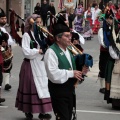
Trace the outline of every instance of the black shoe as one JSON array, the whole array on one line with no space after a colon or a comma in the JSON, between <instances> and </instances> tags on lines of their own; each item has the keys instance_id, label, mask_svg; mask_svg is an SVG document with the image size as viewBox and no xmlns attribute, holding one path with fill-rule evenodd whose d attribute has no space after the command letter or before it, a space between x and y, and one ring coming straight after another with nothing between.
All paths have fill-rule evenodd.
<instances>
[{"instance_id":1,"label":"black shoe","mask_svg":"<svg viewBox=\"0 0 120 120\"><path fill-rule=\"evenodd\" d=\"M25 113L26 118L30 120L34 117L33 116L32 113Z\"/></svg>"},{"instance_id":2,"label":"black shoe","mask_svg":"<svg viewBox=\"0 0 120 120\"><path fill-rule=\"evenodd\" d=\"M0 98L0 103L3 102L5 102L5 98Z\"/></svg>"},{"instance_id":3,"label":"black shoe","mask_svg":"<svg viewBox=\"0 0 120 120\"><path fill-rule=\"evenodd\" d=\"M99 92L104 94L105 92L105 88L100 88Z\"/></svg>"},{"instance_id":4,"label":"black shoe","mask_svg":"<svg viewBox=\"0 0 120 120\"><path fill-rule=\"evenodd\" d=\"M42 114L40 113L38 117L40 118L38 119L51 119L52 118L51 114Z\"/></svg>"},{"instance_id":5,"label":"black shoe","mask_svg":"<svg viewBox=\"0 0 120 120\"><path fill-rule=\"evenodd\" d=\"M4 89L7 90L11 89L11 85L7 84L6 84Z\"/></svg>"},{"instance_id":6,"label":"black shoe","mask_svg":"<svg viewBox=\"0 0 120 120\"><path fill-rule=\"evenodd\" d=\"M44 114L40 113L38 117L40 119L44 119Z\"/></svg>"},{"instance_id":7,"label":"black shoe","mask_svg":"<svg viewBox=\"0 0 120 120\"><path fill-rule=\"evenodd\" d=\"M91 40L91 37L88 37L87 40Z\"/></svg>"}]
</instances>

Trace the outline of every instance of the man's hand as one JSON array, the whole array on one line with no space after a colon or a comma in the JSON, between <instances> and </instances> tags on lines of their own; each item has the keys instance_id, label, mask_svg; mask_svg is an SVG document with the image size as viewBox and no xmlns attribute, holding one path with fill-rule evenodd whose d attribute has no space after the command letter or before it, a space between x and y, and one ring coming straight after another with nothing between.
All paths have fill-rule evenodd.
<instances>
[{"instance_id":1,"label":"man's hand","mask_svg":"<svg viewBox=\"0 0 120 120\"><path fill-rule=\"evenodd\" d=\"M74 78L78 79L79 80L83 79L82 76L82 72L77 70L74 70Z\"/></svg>"},{"instance_id":2,"label":"man's hand","mask_svg":"<svg viewBox=\"0 0 120 120\"><path fill-rule=\"evenodd\" d=\"M42 49L39 49L39 54L42 54L43 53Z\"/></svg>"},{"instance_id":3,"label":"man's hand","mask_svg":"<svg viewBox=\"0 0 120 120\"><path fill-rule=\"evenodd\" d=\"M89 69L89 67L85 66L83 66L82 70L82 74L85 75L88 73Z\"/></svg>"}]
</instances>

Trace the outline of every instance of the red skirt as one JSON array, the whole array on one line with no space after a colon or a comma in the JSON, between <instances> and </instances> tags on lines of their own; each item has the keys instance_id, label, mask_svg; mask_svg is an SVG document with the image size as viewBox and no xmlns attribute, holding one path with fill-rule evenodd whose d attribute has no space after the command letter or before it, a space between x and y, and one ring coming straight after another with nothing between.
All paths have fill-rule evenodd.
<instances>
[{"instance_id":1,"label":"red skirt","mask_svg":"<svg viewBox=\"0 0 120 120\"><path fill-rule=\"evenodd\" d=\"M93 34L97 34L100 27L100 21L99 23L98 19L96 19L94 25L92 29L93 33Z\"/></svg>"}]
</instances>

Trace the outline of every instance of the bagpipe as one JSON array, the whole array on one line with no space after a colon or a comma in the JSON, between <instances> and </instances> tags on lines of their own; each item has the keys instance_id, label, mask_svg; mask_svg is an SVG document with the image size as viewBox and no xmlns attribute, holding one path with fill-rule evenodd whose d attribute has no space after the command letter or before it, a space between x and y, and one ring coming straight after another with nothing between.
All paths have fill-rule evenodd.
<instances>
[{"instance_id":1,"label":"bagpipe","mask_svg":"<svg viewBox=\"0 0 120 120\"><path fill-rule=\"evenodd\" d=\"M18 15L14 10L10 9L9 8L10 16L10 24L11 32L10 33L13 39L15 39L16 43L20 45L21 47L21 42L22 38L20 36L17 32L18 32L20 27L19 23L19 19L22 20L21 29L22 35L24 32L24 24L25 20ZM16 24L15 23L15 17L17 17Z\"/></svg>"},{"instance_id":2,"label":"bagpipe","mask_svg":"<svg viewBox=\"0 0 120 120\"><path fill-rule=\"evenodd\" d=\"M31 24L33 24L34 31L34 35L41 48L43 52L43 55L45 53L48 47L48 42L45 40L49 37L53 38L53 36L48 30L41 26L36 24L36 23L31 17L30 20L29 20ZM39 34L41 36L41 40L40 41Z\"/></svg>"},{"instance_id":3,"label":"bagpipe","mask_svg":"<svg viewBox=\"0 0 120 120\"><path fill-rule=\"evenodd\" d=\"M25 20L19 16L16 12L14 12L15 16L24 22L25 22ZM8 10L11 12L13 12L13 10L11 9Z\"/></svg>"},{"instance_id":4,"label":"bagpipe","mask_svg":"<svg viewBox=\"0 0 120 120\"><path fill-rule=\"evenodd\" d=\"M49 24L47 24L47 29L51 34L55 34L53 32L54 31L54 26L57 22L62 21L63 24L67 24L67 25L69 24L68 21L66 20L65 15L66 14L66 10L61 11L55 15L53 15L49 10L47 14L48 17L47 17L47 21ZM55 42L54 38L50 36L48 36L47 41L49 45L52 45ZM75 17L73 18L74 19ZM73 16L75 16L73 15ZM49 22L48 21L49 21Z\"/></svg>"},{"instance_id":5,"label":"bagpipe","mask_svg":"<svg viewBox=\"0 0 120 120\"><path fill-rule=\"evenodd\" d=\"M75 45L71 43L71 47L68 47L69 50L73 53L76 65L76 69L80 71L82 71L82 70L84 66L88 67L88 70L90 66L91 68L93 65L93 57L90 55L86 53L82 53ZM83 79L80 81L78 80L75 85L76 88L77 84L79 84L83 82L84 81L84 77L87 77L86 74L83 73L82 76ZM70 48L72 47L75 49Z\"/></svg>"}]
</instances>

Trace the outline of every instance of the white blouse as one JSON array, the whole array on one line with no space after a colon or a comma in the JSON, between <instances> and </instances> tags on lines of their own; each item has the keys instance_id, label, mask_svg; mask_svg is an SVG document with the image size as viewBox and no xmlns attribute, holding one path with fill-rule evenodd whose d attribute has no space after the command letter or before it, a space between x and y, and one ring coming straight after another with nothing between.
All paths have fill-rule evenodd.
<instances>
[{"instance_id":1,"label":"white blouse","mask_svg":"<svg viewBox=\"0 0 120 120\"><path fill-rule=\"evenodd\" d=\"M30 41L31 39L29 35L27 34L29 33L24 33L22 40L22 47L23 53L25 58L30 59L30 62L32 71L35 84L39 98L49 98L50 96L48 90L48 79L47 74L45 68L44 61L41 61L41 60L43 57L43 55L39 54L39 51L40 47L37 41L36 41L38 45L38 47L36 48L30 49ZM32 36L35 38L33 32L31 31Z\"/></svg>"}]
</instances>

